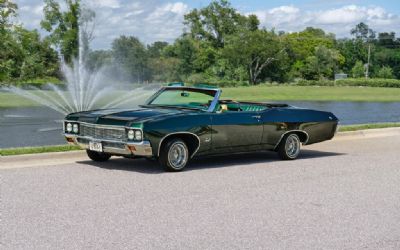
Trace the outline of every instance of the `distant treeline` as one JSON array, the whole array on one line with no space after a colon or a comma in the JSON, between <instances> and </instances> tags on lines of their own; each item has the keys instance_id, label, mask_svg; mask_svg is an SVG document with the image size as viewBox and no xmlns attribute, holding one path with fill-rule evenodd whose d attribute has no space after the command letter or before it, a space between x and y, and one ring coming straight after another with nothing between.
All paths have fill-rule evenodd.
<instances>
[{"instance_id":1,"label":"distant treeline","mask_svg":"<svg viewBox=\"0 0 400 250\"><path fill-rule=\"evenodd\" d=\"M146 45L135 36L121 36L113 41L109 50L87 50L85 57L90 70L107 67L117 80L135 82L159 82L182 81L194 83L216 83L232 85L250 85L265 82L297 82L301 84L321 82L334 79L335 74L344 73L353 78L365 78L400 79L400 40L392 31L377 33L364 23L358 24L349 34L353 38L343 39L336 39L334 34L328 33L321 29L309 27L300 32L290 33L264 29L255 15L242 15L225 0L218 0L201 9L194 9L184 17L187 32L183 33L173 44L161 41ZM53 0L45 0L45 15L41 25L50 35L42 40L36 31L29 31L10 22L10 17L17 13L17 7L7 0L0 7L8 6L9 13L2 11L0 33L2 41L0 51L0 81L54 76L58 77L59 60L53 47L57 49L70 64L77 53L79 21L90 22L94 17L93 11L86 11L84 16L78 0L66 0L68 8L62 13L59 4ZM82 32L87 46L90 40L89 32Z\"/></svg>"}]
</instances>

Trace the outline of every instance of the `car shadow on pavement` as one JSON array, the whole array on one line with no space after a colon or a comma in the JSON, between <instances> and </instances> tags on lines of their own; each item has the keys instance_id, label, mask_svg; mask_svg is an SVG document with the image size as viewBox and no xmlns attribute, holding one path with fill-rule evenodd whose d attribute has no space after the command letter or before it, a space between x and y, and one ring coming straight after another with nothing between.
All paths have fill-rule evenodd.
<instances>
[{"instance_id":1,"label":"car shadow on pavement","mask_svg":"<svg viewBox=\"0 0 400 250\"><path fill-rule=\"evenodd\" d=\"M129 171L150 174L157 174L165 172L157 163L158 162L150 160L142 159L130 159L118 157L112 157L109 161L105 162L96 162L89 160L76 162L79 164L90 165L96 167L103 168L101 169L116 170Z\"/></svg>"},{"instance_id":2,"label":"car shadow on pavement","mask_svg":"<svg viewBox=\"0 0 400 250\"><path fill-rule=\"evenodd\" d=\"M239 165L243 165L281 161L275 152L256 152L258 153L235 154L219 156L196 158L191 160L185 171L195 171L205 169L231 167ZM129 171L150 174L156 174L165 173L164 169L158 165L157 161L153 161L144 159L133 159L117 158L113 157L109 161L105 162L81 161L76 163L98 167L103 169ZM318 151L314 150L302 150L301 154L297 160L330 157L344 155L343 153Z\"/></svg>"},{"instance_id":3,"label":"car shadow on pavement","mask_svg":"<svg viewBox=\"0 0 400 250\"><path fill-rule=\"evenodd\" d=\"M273 162L282 161L278 156L276 152L269 151L263 152L241 154L237 154L220 156L201 158L193 160L188 167L187 171L206 169L226 167L232 167L237 165L241 165L263 163L269 163ZM343 155L343 153L330 152L326 152L313 150L302 150L300 157L295 161L299 161L303 159L310 159L315 158L330 157L334 156Z\"/></svg>"}]
</instances>

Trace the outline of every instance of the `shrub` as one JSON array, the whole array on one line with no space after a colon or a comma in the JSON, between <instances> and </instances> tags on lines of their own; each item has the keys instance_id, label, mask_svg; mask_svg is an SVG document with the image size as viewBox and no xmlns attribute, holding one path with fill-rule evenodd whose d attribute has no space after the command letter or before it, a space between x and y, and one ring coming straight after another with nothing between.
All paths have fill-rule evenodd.
<instances>
[{"instance_id":1,"label":"shrub","mask_svg":"<svg viewBox=\"0 0 400 250\"><path fill-rule=\"evenodd\" d=\"M299 80L296 85L303 86L334 86L335 84L335 82L331 80Z\"/></svg>"},{"instance_id":2,"label":"shrub","mask_svg":"<svg viewBox=\"0 0 400 250\"><path fill-rule=\"evenodd\" d=\"M194 84L201 84L213 86L220 87L236 87L245 86L249 86L249 83L245 81L241 81L223 80L209 80L201 82L197 81L195 82L188 81L188 83L189 85Z\"/></svg>"},{"instance_id":3,"label":"shrub","mask_svg":"<svg viewBox=\"0 0 400 250\"><path fill-rule=\"evenodd\" d=\"M352 72L352 76L355 78L363 77L365 75L365 71L364 64L363 65L362 61L357 61L351 71Z\"/></svg>"},{"instance_id":4,"label":"shrub","mask_svg":"<svg viewBox=\"0 0 400 250\"><path fill-rule=\"evenodd\" d=\"M335 81L329 80L299 80L297 84L297 85L302 86L355 86L376 87L400 88L400 80L396 79L387 79L375 78L371 79L359 78L350 78L348 79L343 79Z\"/></svg>"},{"instance_id":5,"label":"shrub","mask_svg":"<svg viewBox=\"0 0 400 250\"><path fill-rule=\"evenodd\" d=\"M357 79L345 79L336 81L336 85L343 86L356 86L377 87L381 87L396 88L400 88L400 80L394 79L383 79L377 78L371 79L359 78Z\"/></svg>"},{"instance_id":6,"label":"shrub","mask_svg":"<svg viewBox=\"0 0 400 250\"><path fill-rule=\"evenodd\" d=\"M391 79L395 78L393 76L393 72L392 68L386 66L382 66L384 67L380 68L377 74L377 76L380 78L387 79Z\"/></svg>"},{"instance_id":7,"label":"shrub","mask_svg":"<svg viewBox=\"0 0 400 250\"><path fill-rule=\"evenodd\" d=\"M53 77L45 77L43 78L39 78L27 80L10 80L10 82L4 82L0 83L0 86L10 86L8 85L16 86L22 88L37 88L41 89L45 87L48 83L57 84L61 85L63 83L60 79Z\"/></svg>"}]
</instances>

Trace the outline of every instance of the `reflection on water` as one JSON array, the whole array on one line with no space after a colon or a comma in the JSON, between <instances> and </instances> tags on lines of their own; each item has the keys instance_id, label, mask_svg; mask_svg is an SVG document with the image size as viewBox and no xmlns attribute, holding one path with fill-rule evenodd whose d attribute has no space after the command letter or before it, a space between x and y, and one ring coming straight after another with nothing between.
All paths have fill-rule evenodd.
<instances>
[{"instance_id":1,"label":"reflection on water","mask_svg":"<svg viewBox=\"0 0 400 250\"><path fill-rule=\"evenodd\" d=\"M31 146L51 145L64 144L65 142L62 136L62 122L63 116L56 112L44 107L30 107L28 108L18 108L0 109L0 148ZM294 106L333 112L340 120L342 125L351 124L376 123L381 122L400 122L400 102L379 103L373 102L302 102L279 102L282 103L287 103Z\"/></svg>"}]
</instances>

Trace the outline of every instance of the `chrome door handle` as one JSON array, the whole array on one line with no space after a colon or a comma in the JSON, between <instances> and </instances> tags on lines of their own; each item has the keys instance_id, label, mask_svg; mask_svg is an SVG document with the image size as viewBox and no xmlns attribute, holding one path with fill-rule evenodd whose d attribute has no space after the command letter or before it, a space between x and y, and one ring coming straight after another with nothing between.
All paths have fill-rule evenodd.
<instances>
[{"instance_id":1,"label":"chrome door handle","mask_svg":"<svg viewBox=\"0 0 400 250\"><path fill-rule=\"evenodd\" d=\"M262 117L259 115L255 115L257 116L252 116L252 118L259 119Z\"/></svg>"}]
</instances>

